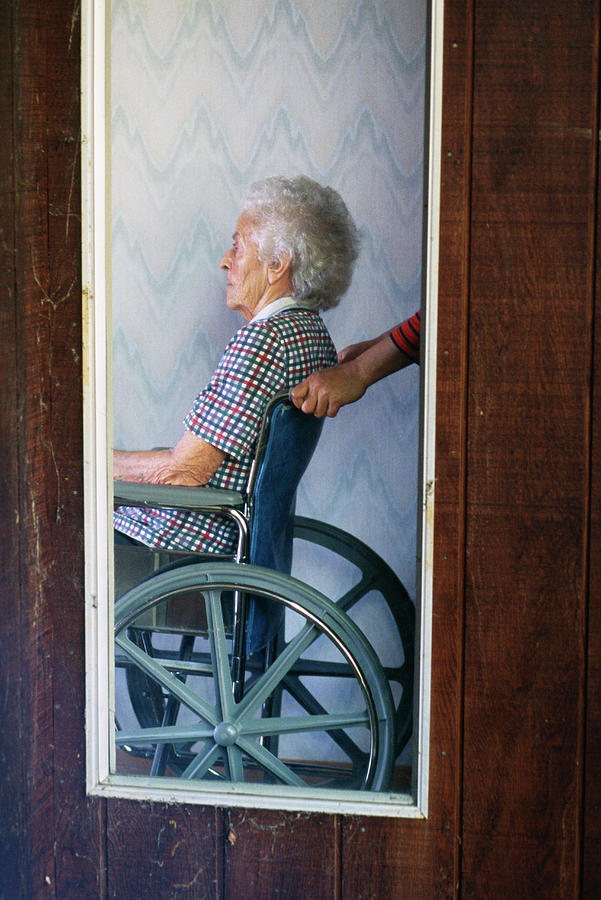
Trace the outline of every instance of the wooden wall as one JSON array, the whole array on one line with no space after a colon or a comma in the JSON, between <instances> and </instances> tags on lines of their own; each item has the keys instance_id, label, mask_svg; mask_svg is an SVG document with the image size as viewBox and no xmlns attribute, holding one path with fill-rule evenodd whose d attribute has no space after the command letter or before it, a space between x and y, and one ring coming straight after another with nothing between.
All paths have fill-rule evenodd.
<instances>
[{"instance_id":1,"label":"wooden wall","mask_svg":"<svg viewBox=\"0 0 601 900\"><path fill-rule=\"evenodd\" d=\"M447 0L445 32L439 338L431 792L429 820L409 821L172 806L85 798L84 751L79 108L79 3L15 1L0 8L0 217L2 265L0 575L0 798L2 803L0 898L240 898L525 898L600 897L601 512L599 184L599 0Z\"/></svg>"}]
</instances>

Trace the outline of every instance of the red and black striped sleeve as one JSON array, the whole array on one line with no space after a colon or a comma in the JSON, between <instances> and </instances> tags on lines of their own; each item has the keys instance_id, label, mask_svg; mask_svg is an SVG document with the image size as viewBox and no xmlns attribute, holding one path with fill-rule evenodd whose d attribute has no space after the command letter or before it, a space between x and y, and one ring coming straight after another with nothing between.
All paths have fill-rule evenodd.
<instances>
[{"instance_id":1,"label":"red and black striped sleeve","mask_svg":"<svg viewBox=\"0 0 601 900\"><path fill-rule=\"evenodd\" d=\"M392 330L391 335L392 340L399 350L407 356L414 362L419 363L421 319L421 309L411 317Z\"/></svg>"}]
</instances>

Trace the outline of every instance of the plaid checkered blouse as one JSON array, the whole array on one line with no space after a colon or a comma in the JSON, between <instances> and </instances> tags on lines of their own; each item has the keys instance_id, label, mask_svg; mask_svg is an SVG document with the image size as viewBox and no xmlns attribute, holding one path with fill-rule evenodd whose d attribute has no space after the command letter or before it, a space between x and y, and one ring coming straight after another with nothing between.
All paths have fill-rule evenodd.
<instances>
[{"instance_id":1,"label":"plaid checkered blouse","mask_svg":"<svg viewBox=\"0 0 601 900\"><path fill-rule=\"evenodd\" d=\"M208 385L196 399L184 422L186 429L226 453L226 458L208 482L207 486L239 490L245 489L263 412L268 400L280 390L289 390L316 370L336 364L336 350L318 313L300 307L277 312L269 318L248 323L239 330L230 342ZM114 514L114 528L151 547L206 552L232 553L236 547L237 527L223 516L173 510L120 508Z\"/></svg>"}]
</instances>

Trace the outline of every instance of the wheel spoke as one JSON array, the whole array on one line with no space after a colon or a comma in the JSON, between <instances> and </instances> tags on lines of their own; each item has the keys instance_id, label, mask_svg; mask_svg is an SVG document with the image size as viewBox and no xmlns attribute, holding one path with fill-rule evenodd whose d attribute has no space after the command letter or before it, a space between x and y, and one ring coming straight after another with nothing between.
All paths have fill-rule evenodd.
<instances>
[{"instance_id":1,"label":"wheel spoke","mask_svg":"<svg viewBox=\"0 0 601 900\"><path fill-rule=\"evenodd\" d=\"M227 747L227 764L230 780L233 782L244 782L244 771L241 753L237 746L232 745Z\"/></svg>"},{"instance_id":2,"label":"wheel spoke","mask_svg":"<svg viewBox=\"0 0 601 900\"><path fill-rule=\"evenodd\" d=\"M229 656L227 647L221 603L221 592L215 590L205 591L205 602L214 678L216 695L216 705L217 713L221 720L230 717L234 705L233 690Z\"/></svg>"},{"instance_id":3,"label":"wheel spoke","mask_svg":"<svg viewBox=\"0 0 601 900\"><path fill-rule=\"evenodd\" d=\"M251 739L240 737L237 744L250 756L256 760L261 766L265 770L278 778L286 784L293 786L306 787L306 782L295 773L284 763L273 754L263 747Z\"/></svg>"},{"instance_id":4,"label":"wheel spoke","mask_svg":"<svg viewBox=\"0 0 601 900\"><path fill-rule=\"evenodd\" d=\"M176 697L185 705L211 725L217 725L218 719L213 708L170 672L166 671L156 660L149 656L124 635L120 633L115 639L120 648L135 662L138 667L158 682L170 693Z\"/></svg>"},{"instance_id":5,"label":"wheel spoke","mask_svg":"<svg viewBox=\"0 0 601 900\"><path fill-rule=\"evenodd\" d=\"M196 657L189 660L181 660L175 656L167 656L165 651L155 651L152 656L157 664L167 671L176 673L186 676L190 675L207 676L213 676L213 669L211 665L198 660ZM129 659L121 655L116 665L122 668L135 668Z\"/></svg>"},{"instance_id":6,"label":"wheel spoke","mask_svg":"<svg viewBox=\"0 0 601 900\"><path fill-rule=\"evenodd\" d=\"M298 678L291 676L287 676L285 680L285 688L290 694L309 714L313 716L326 714L325 708L319 703L315 697ZM362 760L365 754L355 742L351 739L347 733L341 730L338 730L330 732L330 737L343 751L350 760Z\"/></svg>"},{"instance_id":7,"label":"wheel spoke","mask_svg":"<svg viewBox=\"0 0 601 900\"><path fill-rule=\"evenodd\" d=\"M395 681L404 687L413 673L406 660L403 664L397 667L387 666L383 666L383 670L390 681Z\"/></svg>"},{"instance_id":8,"label":"wheel spoke","mask_svg":"<svg viewBox=\"0 0 601 900\"><path fill-rule=\"evenodd\" d=\"M359 581L335 601L338 607L352 615L351 608L367 594L378 593L393 617L405 658L405 664L396 670L392 667L384 668L389 682L400 682L403 687L402 697L396 708L396 750L398 754L408 741L412 731L412 699L415 626L413 605L403 585L392 569L370 548L357 538L335 527L319 521L297 516L294 523L295 539L322 547L329 553L353 565L359 572Z\"/></svg>"},{"instance_id":9,"label":"wheel spoke","mask_svg":"<svg viewBox=\"0 0 601 900\"><path fill-rule=\"evenodd\" d=\"M367 711L358 711L353 713L339 714L333 714L325 712L321 715L278 717L266 719L254 719L247 724L239 724L240 732L246 736L263 735L287 734L320 731L329 732L333 730L346 728L369 724L369 716Z\"/></svg>"},{"instance_id":10,"label":"wheel spoke","mask_svg":"<svg viewBox=\"0 0 601 900\"><path fill-rule=\"evenodd\" d=\"M181 777L187 779L202 779L207 773L210 768L221 757L221 749L218 745L208 741L202 749L182 772Z\"/></svg>"},{"instance_id":11,"label":"wheel spoke","mask_svg":"<svg viewBox=\"0 0 601 900\"><path fill-rule=\"evenodd\" d=\"M272 693L302 654L321 634L313 623L308 623L300 631L288 644L269 668L257 681L253 687L245 695L236 708L236 718L257 711L263 703Z\"/></svg>"},{"instance_id":12,"label":"wheel spoke","mask_svg":"<svg viewBox=\"0 0 601 900\"><path fill-rule=\"evenodd\" d=\"M373 589L375 580L372 574L363 575L362 579L337 599L335 601L338 606L345 611L349 609L371 590Z\"/></svg>"},{"instance_id":13,"label":"wheel spoke","mask_svg":"<svg viewBox=\"0 0 601 900\"><path fill-rule=\"evenodd\" d=\"M211 739L214 729L206 726L182 725L164 726L158 725L153 728L139 728L128 731L122 730L116 732L115 740L117 745L124 744L147 743L168 743L172 744Z\"/></svg>"},{"instance_id":14,"label":"wheel spoke","mask_svg":"<svg viewBox=\"0 0 601 900\"><path fill-rule=\"evenodd\" d=\"M346 661L342 662L338 662L329 660L321 660L313 658L305 658L297 660L289 677L297 677L310 676L314 677L338 679L342 678L351 679L355 677L355 673Z\"/></svg>"}]
</instances>

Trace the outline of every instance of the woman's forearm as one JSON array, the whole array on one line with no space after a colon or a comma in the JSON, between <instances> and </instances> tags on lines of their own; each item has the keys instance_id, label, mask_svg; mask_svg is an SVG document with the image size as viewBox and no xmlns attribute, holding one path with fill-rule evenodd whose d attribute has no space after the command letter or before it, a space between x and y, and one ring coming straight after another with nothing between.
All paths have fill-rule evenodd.
<instances>
[{"instance_id":1,"label":"woman's forearm","mask_svg":"<svg viewBox=\"0 0 601 900\"><path fill-rule=\"evenodd\" d=\"M225 453L186 431L182 438L174 448L145 451L113 451L113 474L115 480L163 484L173 484L194 486L206 484L224 459Z\"/></svg>"}]
</instances>

